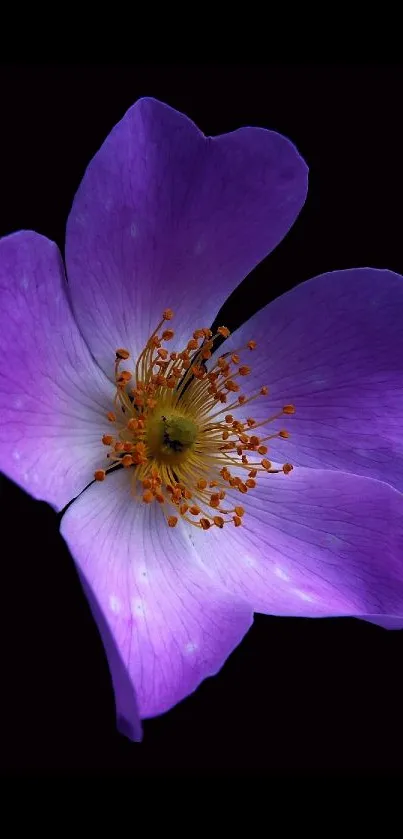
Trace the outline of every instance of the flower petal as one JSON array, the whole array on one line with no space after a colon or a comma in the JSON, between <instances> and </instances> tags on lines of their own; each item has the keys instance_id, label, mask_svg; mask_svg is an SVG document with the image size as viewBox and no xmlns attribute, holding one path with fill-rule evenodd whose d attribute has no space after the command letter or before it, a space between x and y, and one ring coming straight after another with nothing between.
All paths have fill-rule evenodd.
<instances>
[{"instance_id":1,"label":"flower petal","mask_svg":"<svg viewBox=\"0 0 403 839\"><path fill-rule=\"evenodd\" d=\"M108 424L105 416L113 398L113 387L94 362L73 318L66 295L64 271L59 250L53 242L33 232L23 231L0 240L0 350L2 361L0 375L0 467L7 475L35 497L61 508L84 488L93 477L94 469L103 466L104 454L100 439Z\"/></svg>"},{"instance_id":2,"label":"flower petal","mask_svg":"<svg viewBox=\"0 0 403 839\"><path fill-rule=\"evenodd\" d=\"M134 741L142 741L142 729L138 711L136 693L111 631L99 605L97 598L83 574L79 572L80 580L88 600L94 618L97 624L107 656L114 691L119 700L116 704L117 718L117 728L119 732Z\"/></svg>"},{"instance_id":3,"label":"flower petal","mask_svg":"<svg viewBox=\"0 0 403 839\"><path fill-rule=\"evenodd\" d=\"M403 614L403 496L387 484L367 478L338 472L300 468L287 475L264 475L255 488L244 497L245 514L242 527L226 527L224 536L214 528L205 533L196 532L193 541L212 578L237 596L247 599L255 611L272 614L314 617L345 616L400 619Z\"/></svg>"},{"instance_id":4,"label":"flower petal","mask_svg":"<svg viewBox=\"0 0 403 839\"><path fill-rule=\"evenodd\" d=\"M109 375L114 348L124 345L137 357L166 307L174 309L178 341L187 340L196 327L209 326L225 299L246 274L280 242L296 218L305 200L307 185L307 167L291 142L277 133L259 128L245 128L214 138L206 138L188 118L156 100L145 98L135 103L112 131L90 164L75 198L67 227L66 250L67 269L74 310L81 329L96 359Z\"/></svg>"},{"instance_id":5,"label":"flower petal","mask_svg":"<svg viewBox=\"0 0 403 839\"><path fill-rule=\"evenodd\" d=\"M399 630L403 628L403 614L399 617L385 615L381 617L372 615L359 615L360 619L374 624L382 628L392 630Z\"/></svg>"},{"instance_id":6,"label":"flower petal","mask_svg":"<svg viewBox=\"0 0 403 839\"><path fill-rule=\"evenodd\" d=\"M230 653L244 636L252 622L252 611L244 601L213 585L200 563L192 544L191 527L169 528L157 503L147 507L130 496L130 476L124 469L109 476L103 484L94 484L72 504L62 519L62 533L103 615L136 693L140 716L144 718L164 712L197 688L202 680L218 671ZM124 716L120 682L117 678L114 683L118 716Z\"/></svg>"},{"instance_id":7,"label":"flower petal","mask_svg":"<svg viewBox=\"0 0 403 839\"><path fill-rule=\"evenodd\" d=\"M376 478L403 489L403 278L393 272L367 268L324 274L300 285L262 309L224 343L225 350L244 345L250 339L255 339L259 347L247 357L253 371L246 381L248 392L257 391L261 385L269 386L269 396L254 401L250 412L258 420L263 420L291 402L296 408L296 415L284 417L266 427L269 434L284 428L290 432L290 439L271 440L268 457L281 463L288 461L295 465L343 470Z\"/></svg>"}]
</instances>

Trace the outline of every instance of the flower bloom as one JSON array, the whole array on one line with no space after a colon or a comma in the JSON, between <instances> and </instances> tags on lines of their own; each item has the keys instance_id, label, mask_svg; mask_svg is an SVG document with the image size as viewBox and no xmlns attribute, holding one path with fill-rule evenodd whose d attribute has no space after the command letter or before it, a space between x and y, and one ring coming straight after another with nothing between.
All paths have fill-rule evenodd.
<instances>
[{"instance_id":1,"label":"flower bloom","mask_svg":"<svg viewBox=\"0 0 403 839\"><path fill-rule=\"evenodd\" d=\"M264 308L232 335L224 324L213 333L209 327L229 293L282 239L305 203L307 168L292 143L276 133L247 127L216 138L207 138L184 116L152 99L140 99L115 127L87 169L67 223L65 268L56 245L35 232L23 231L0 240L1 345L0 400L0 464L3 471L33 495L60 510L74 498L60 525L75 560L107 653L115 693L119 728L132 738L140 737L139 718L161 714L194 690L205 677L217 672L251 625L253 612L314 617L346 615L364 618L387 627L403 627L402 423L403 417L403 279L390 271L366 268L332 272L303 283Z\"/></svg>"}]
</instances>

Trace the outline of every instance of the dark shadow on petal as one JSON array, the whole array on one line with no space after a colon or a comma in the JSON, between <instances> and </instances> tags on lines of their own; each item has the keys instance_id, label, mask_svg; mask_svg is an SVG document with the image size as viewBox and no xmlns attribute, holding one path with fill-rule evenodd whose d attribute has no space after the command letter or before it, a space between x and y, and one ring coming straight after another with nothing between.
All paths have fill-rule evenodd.
<instances>
[{"instance_id":1,"label":"dark shadow on petal","mask_svg":"<svg viewBox=\"0 0 403 839\"><path fill-rule=\"evenodd\" d=\"M57 512L57 518L60 527L61 520L64 515L75 500L76 500L96 481L92 480L86 485L80 493L69 501L63 508L63 509ZM107 474L110 474L123 468L119 463L107 469Z\"/></svg>"}]
</instances>

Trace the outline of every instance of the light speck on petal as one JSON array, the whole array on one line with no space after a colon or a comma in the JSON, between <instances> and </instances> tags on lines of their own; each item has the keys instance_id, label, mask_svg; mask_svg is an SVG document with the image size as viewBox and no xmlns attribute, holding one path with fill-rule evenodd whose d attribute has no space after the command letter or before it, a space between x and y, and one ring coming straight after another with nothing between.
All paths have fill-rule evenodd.
<instances>
[{"instance_id":1,"label":"light speck on petal","mask_svg":"<svg viewBox=\"0 0 403 839\"><path fill-rule=\"evenodd\" d=\"M109 599L110 607L115 614L119 614L121 610L121 603L119 598L115 595L111 594Z\"/></svg>"}]
</instances>

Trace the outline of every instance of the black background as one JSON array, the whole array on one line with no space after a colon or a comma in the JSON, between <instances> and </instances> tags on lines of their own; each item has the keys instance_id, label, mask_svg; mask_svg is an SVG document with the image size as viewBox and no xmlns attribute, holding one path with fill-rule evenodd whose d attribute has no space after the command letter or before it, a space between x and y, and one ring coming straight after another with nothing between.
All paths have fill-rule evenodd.
<instances>
[{"instance_id":1,"label":"black background","mask_svg":"<svg viewBox=\"0 0 403 839\"><path fill-rule=\"evenodd\" d=\"M308 769L387 769L401 766L403 693L401 675L403 632L391 632L354 620L300 620L256 616L253 628L216 677L205 681L196 692L164 716L144 722L144 743L135 745L115 733L113 696L103 649L68 552L58 532L58 518L48 505L36 502L3 477L1 484L1 677L0 752L4 771L81 770L152 772L183 770L215 772ZM30 227L55 240L63 251L65 221L85 167L114 124L138 97L149 94L188 114L207 134L217 134L250 124L278 130L294 141L311 168L308 202L290 234L231 297L219 319L232 328L274 297L315 274L334 269L368 265L403 272L402 217L403 172L402 67L390 66L212 65L94 66L2 66L0 85L2 91L0 177L0 235ZM1 363L19 364L13 357Z\"/></svg>"}]
</instances>

